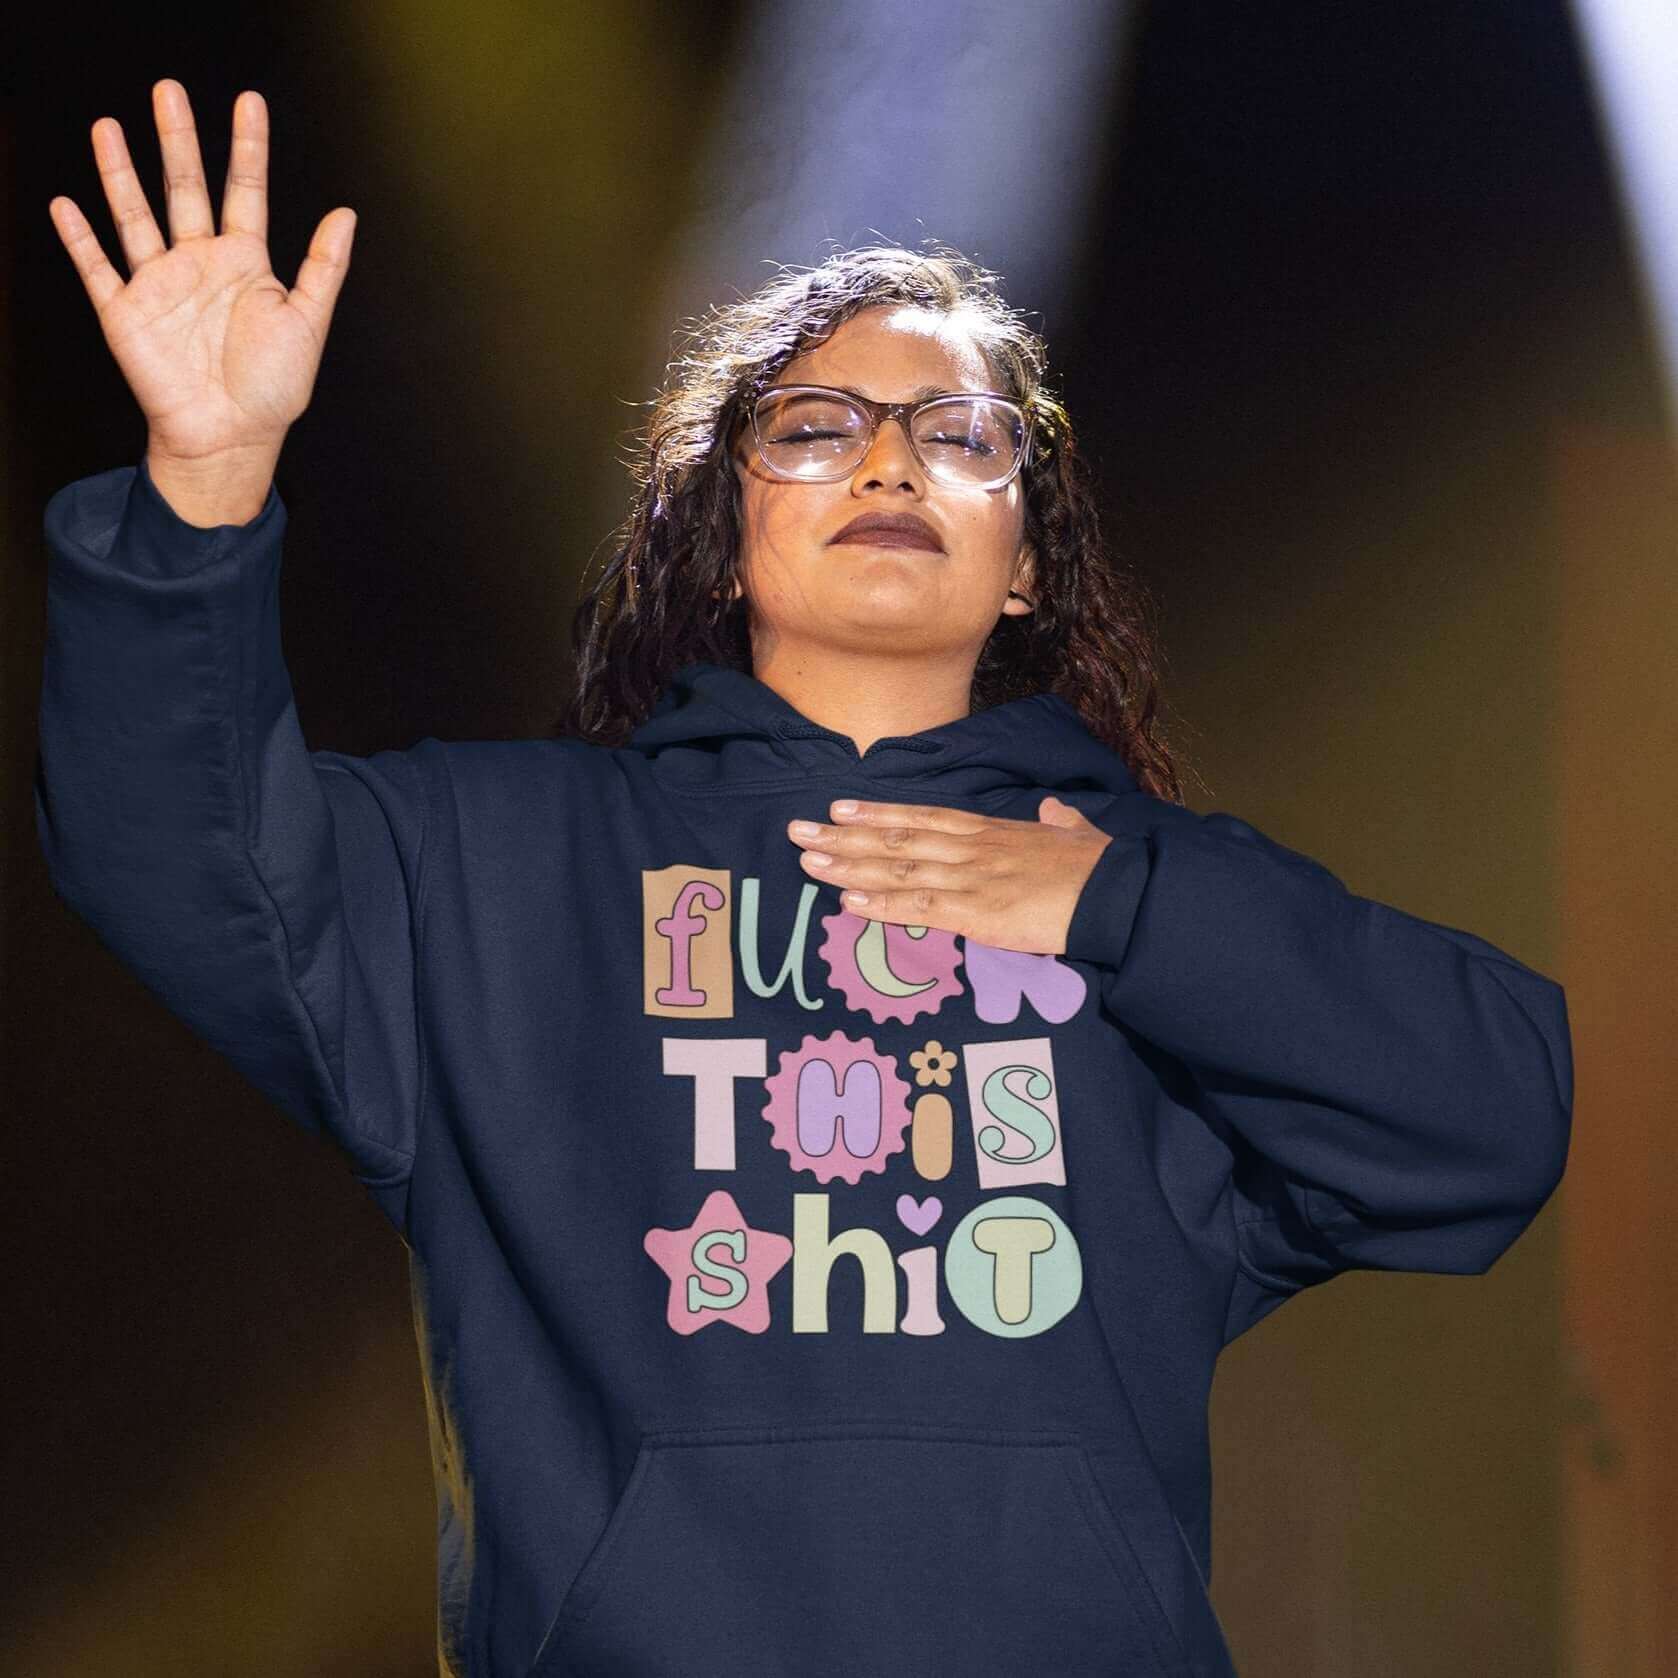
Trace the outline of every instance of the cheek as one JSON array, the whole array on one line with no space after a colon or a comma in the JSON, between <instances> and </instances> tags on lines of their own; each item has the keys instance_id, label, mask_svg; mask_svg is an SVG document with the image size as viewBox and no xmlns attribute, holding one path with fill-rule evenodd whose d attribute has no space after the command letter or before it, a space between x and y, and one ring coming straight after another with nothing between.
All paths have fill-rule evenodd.
<instances>
[{"instance_id":1,"label":"cheek","mask_svg":"<svg viewBox=\"0 0 1678 1678\"><path fill-rule=\"evenodd\" d=\"M1013 565L1024 535L1022 510L1018 503L999 499L991 504L967 508L951 519L950 526L963 552L973 566L987 571L1008 572Z\"/></svg>"},{"instance_id":2,"label":"cheek","mask_svg":"<svg viewBox=\"0 0 1678 1678\"><path fill-rule=\"evenodd\" d=\"M760 607L775 607L799 591L790 557L795 553L797 514L786 506L786 498L775 493L774 487L753 483L743 494L741 508L742 531L739 564L743 585Z\"/></svg>"},{"instance_id":3,"label":"cheek","mask_svg":"<svg viewBox=\"0 0 1678 1678\"><path fill-rule=\"evenodd\" d=\"M754 483L746 489L742 501L742 534L745 562L761 572L795 569L802 561L806 568L825 543L827 531L843 521L841 508L814 488L801 486L788 489Z\"/></svg>"},{"instance_id":4,"label":"cheek","mask_svg":"<svg viewBox=\"0 0 1678 1678\"><path fill-rule=\"evenodd\" d=\"M763 568L765 552L773 545L772 510L759 485L748 483L742 494L740 508L740 547L738 559L741 570L749 575L759 573Z\"/></svg>"}]
</instances>

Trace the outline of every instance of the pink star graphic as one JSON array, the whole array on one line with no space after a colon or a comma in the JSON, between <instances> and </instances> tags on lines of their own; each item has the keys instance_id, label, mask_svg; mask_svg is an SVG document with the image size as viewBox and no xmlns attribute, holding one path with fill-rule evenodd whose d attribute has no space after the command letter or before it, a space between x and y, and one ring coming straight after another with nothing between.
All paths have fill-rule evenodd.
<instances>
[{"instance_id":1,"label":"pink star graphic","mask_svg":"<svg viewBox=\"0 0 1678 1678\"><path fill-rule=\"evenodd\" d=\"M770 1322L767 1282L790 1260L792 1240L775 1232L749 1228L731 1193L718 1188L708 1195L693 1223L685 1228L648 1230L643 1247L671 1279L666 1320L678 1334L693 1334L713 1320L727 1321L747 1333L763 1333Z\"/></svg>"}]
</instances>

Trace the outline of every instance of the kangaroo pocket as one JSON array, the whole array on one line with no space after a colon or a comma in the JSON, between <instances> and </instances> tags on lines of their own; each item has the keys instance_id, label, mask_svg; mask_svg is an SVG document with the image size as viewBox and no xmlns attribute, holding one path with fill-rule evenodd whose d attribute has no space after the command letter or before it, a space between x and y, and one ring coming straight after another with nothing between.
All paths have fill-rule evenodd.
<instances>
[{"instance_id":1,"label":"kangaroo pocket","mask_svg":"<svg viewBox=\"0 0 1678 1678\"><path fill-rule=\"evenodd\" d=\"M646 1433L615 1508L558 1607L528 1678L677 1678L769 1678L921 1674L968 1678L1045 1678L1050 1675L1156 1678L1185 1671L1181 1647L1075 1434L946 1428L878 1423L808 1428L724 1428Z\"/></svg>"}]
</instances>

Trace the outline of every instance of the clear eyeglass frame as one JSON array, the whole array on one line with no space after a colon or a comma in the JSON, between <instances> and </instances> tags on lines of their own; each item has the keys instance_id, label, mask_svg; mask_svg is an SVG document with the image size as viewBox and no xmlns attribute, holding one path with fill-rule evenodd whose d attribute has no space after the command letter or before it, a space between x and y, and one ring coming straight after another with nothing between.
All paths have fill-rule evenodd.
<instances>
[{"instance_id":1,"label":"clear eyeglass frame","mask_svg":"<svg viewBox=\"0 0 1678 1678\"><path fill-rule=\"evenodd\" d=\"M882 422L894 418L903 430L913 456L923 471L936 481L954 487L993 490L1004 488L1031 460L1034 433L1033 418L1019 401L994 390L953 392L915 401L892 403L876 401L851 392L817 385L773 385L761 392L751 404L750 421L756 451L765 468L779 480L805 483L837 481L852 475L873 446ZM767 402L793 394L825 395L851 404L867 413L870 424L858 462L827 474L786 473L770 461L759 426L759 417ZM948 478L925 459L915 438L913 421L924 408L982 398L1004 406L1018 416L1022 434L1018 455L1007 472L992 480L979 481Z\"/></svg>"}]
</instances>

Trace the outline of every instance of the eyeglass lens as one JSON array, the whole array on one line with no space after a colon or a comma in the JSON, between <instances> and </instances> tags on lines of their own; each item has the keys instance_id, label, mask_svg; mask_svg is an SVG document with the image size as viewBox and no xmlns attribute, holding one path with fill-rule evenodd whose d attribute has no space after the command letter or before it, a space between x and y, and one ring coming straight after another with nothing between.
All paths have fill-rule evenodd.
<instances>
[{"instance_id":1,"label":"eyeglass lens","mask_svg":"<svg viewBox=\"0 0 1678 1678\"><path fill-rule=\"evenodd\" d=\"M771 467L789 476L817 480L840 478L857 469L870 443L870 419L865 410L839 396L796 392L767 398L758 407L757 426L760 445ZM1015 465L1023 442L1023 425L1017 410L991 399L952 397L929 404L913 415L911 434L921 459L932 476L960 486L990 483L1005 477Z\"/></svg>"}]
</instances>

